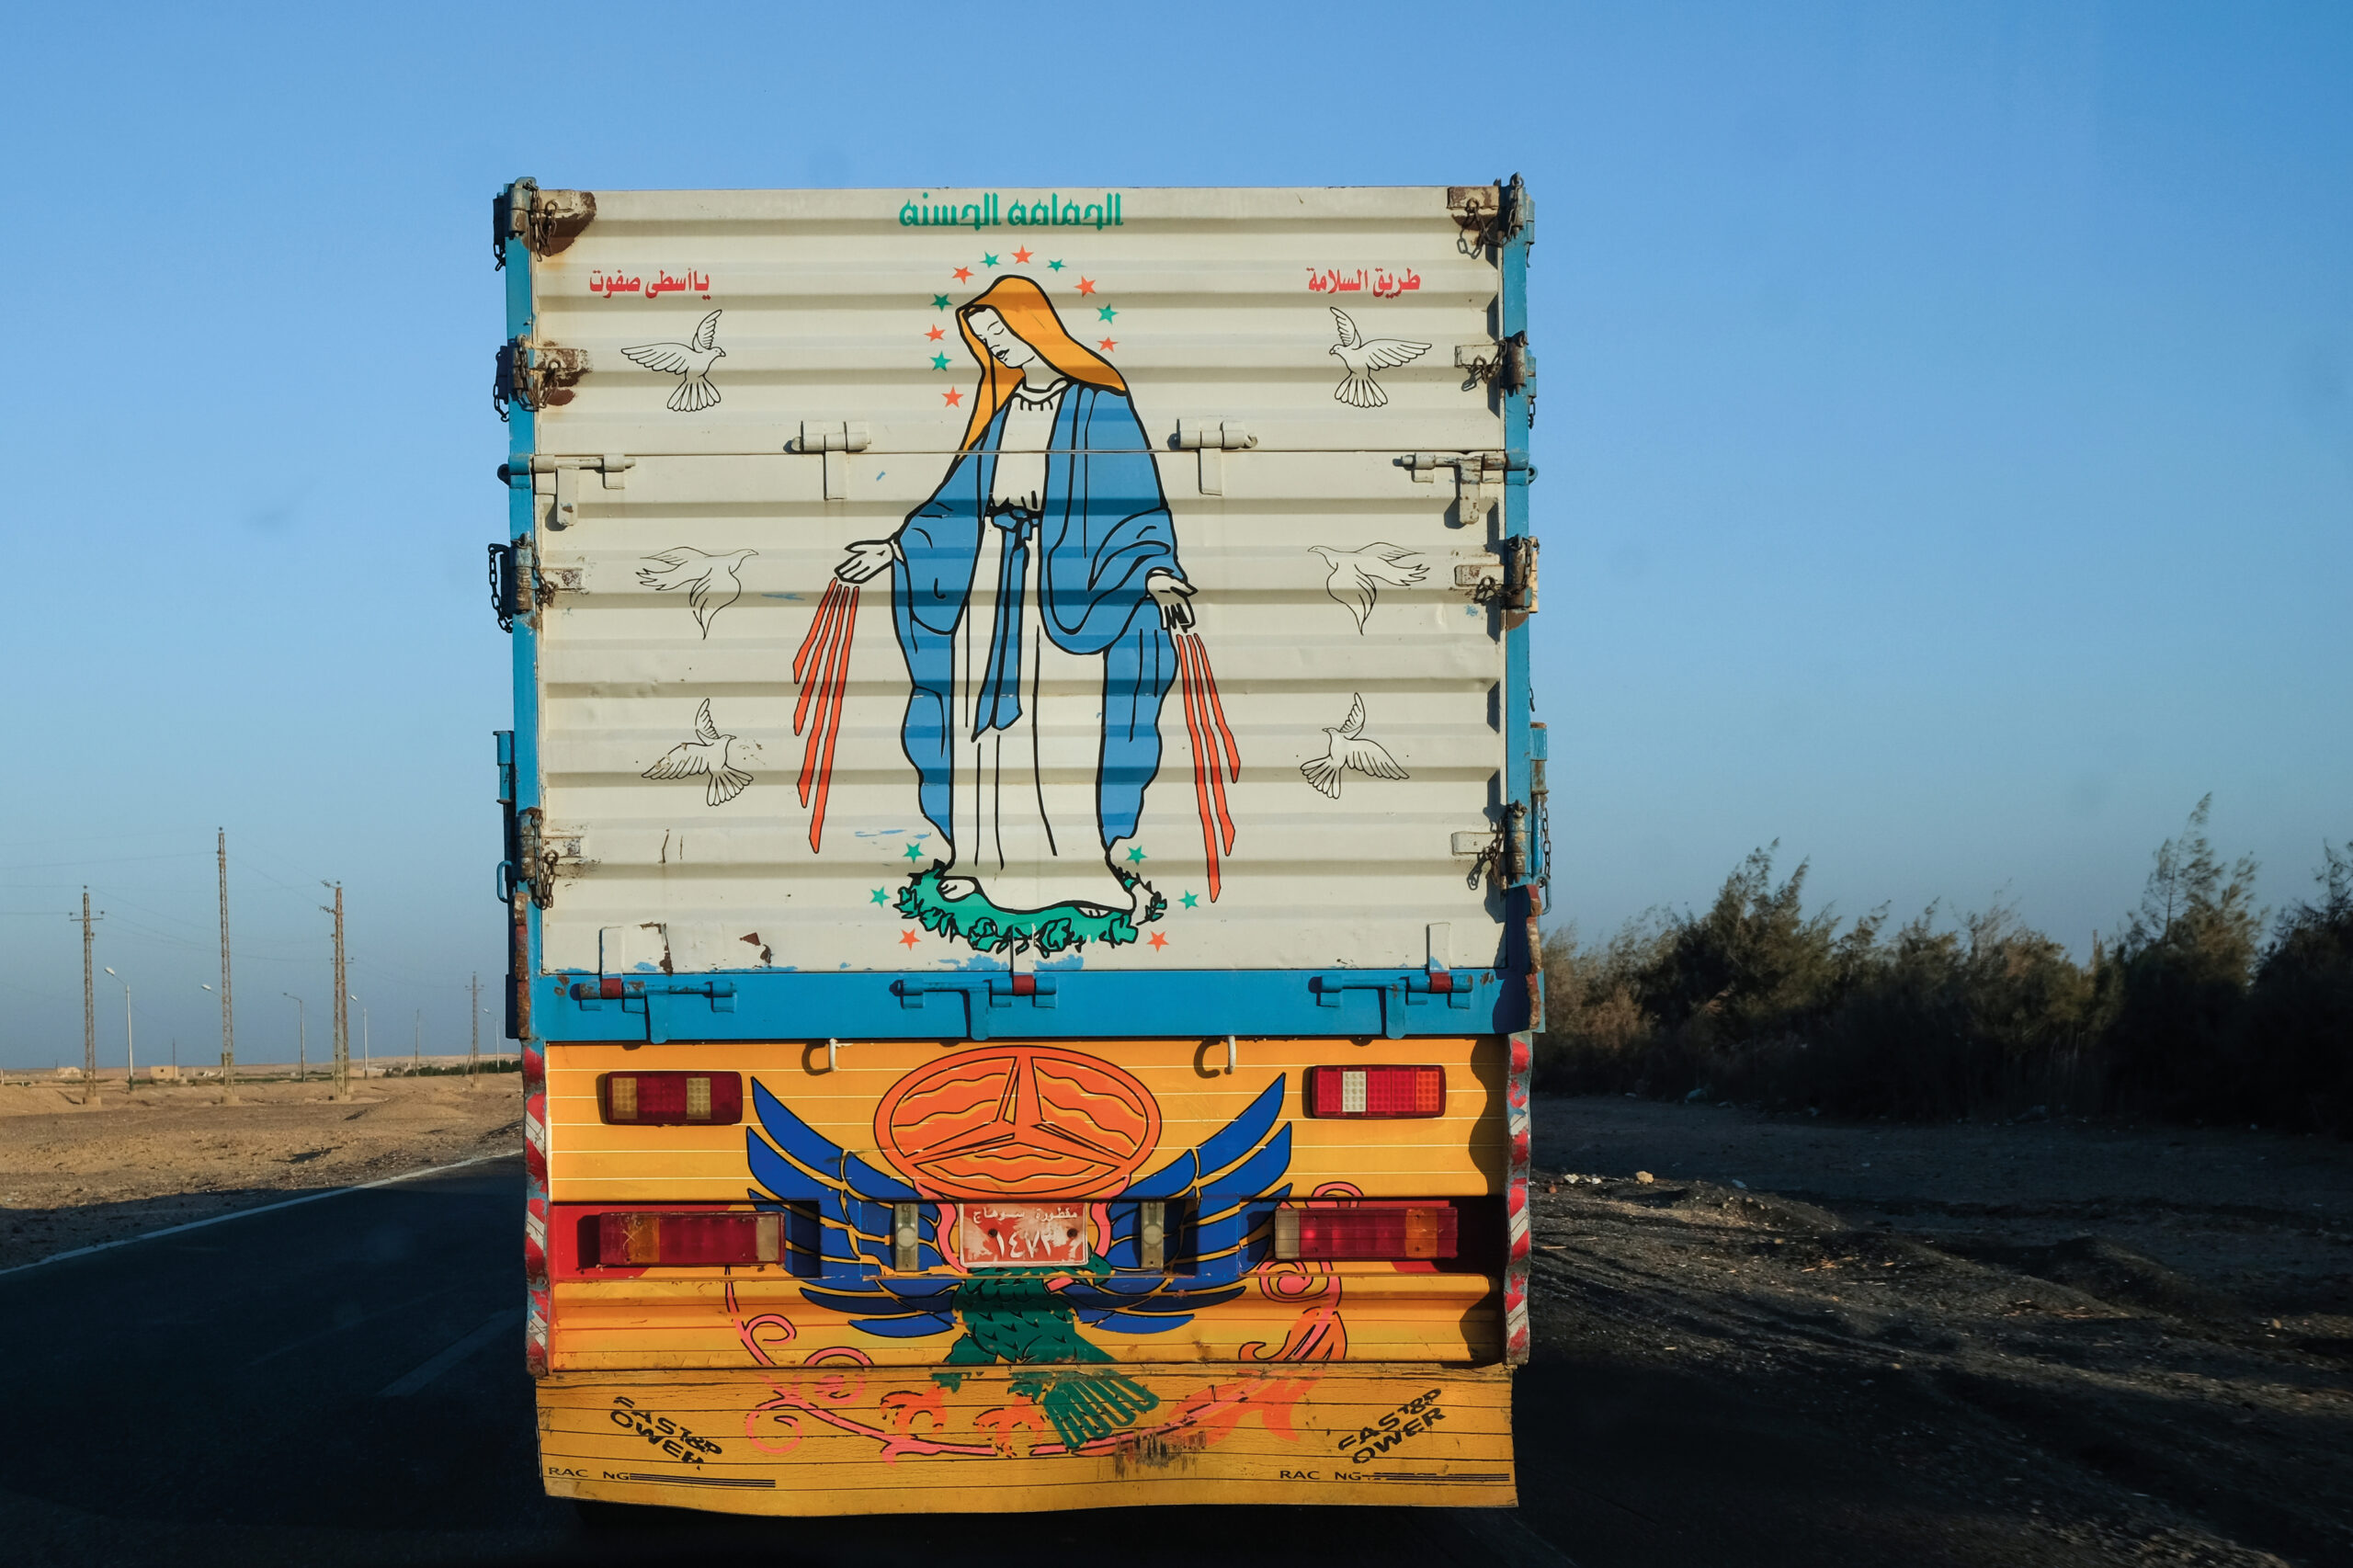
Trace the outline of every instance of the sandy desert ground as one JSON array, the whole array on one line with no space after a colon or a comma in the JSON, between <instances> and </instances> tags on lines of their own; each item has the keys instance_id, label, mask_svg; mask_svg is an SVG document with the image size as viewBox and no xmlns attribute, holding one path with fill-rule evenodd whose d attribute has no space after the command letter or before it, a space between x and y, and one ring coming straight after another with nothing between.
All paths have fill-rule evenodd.
<instances>
[{"instance_id":1,"label":"sandy desert ground","mask_svg":"<svg viewBox=\"0 0 2353 1568\"><path fill-rule=\"evenodd\" d=\"M521 1108L518 1074L354 1080L349 1102L336 1102L324 1081L239 1083L233 1104L223 1104L218 1084L142 1084L127 1095L119 1077L101 1085L95 1108L82 1106L78 1085L0 1084L0 1269L67 1250L278 1199L301 1190L344 1187L425 1166L519 1148Z\"/></svg>"}]
</instances>

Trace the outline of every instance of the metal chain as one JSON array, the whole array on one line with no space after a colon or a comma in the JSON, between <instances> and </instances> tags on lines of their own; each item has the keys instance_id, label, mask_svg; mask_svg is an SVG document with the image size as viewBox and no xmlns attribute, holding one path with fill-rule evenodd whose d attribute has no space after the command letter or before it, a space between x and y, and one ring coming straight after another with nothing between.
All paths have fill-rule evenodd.
<instances>
[{"instance_id":1,"label":"metal chain","mask_svg":"<svg viewBox=\"0 0 2353 1568\"><path fill-rule=\"evenodd\" d=\"M511 597L502 582L502 557L511 560L512 547L494 542L488 545L488 579L495 615L502 631L511 632L513 625Z\"/></svg>"}]
</instances>

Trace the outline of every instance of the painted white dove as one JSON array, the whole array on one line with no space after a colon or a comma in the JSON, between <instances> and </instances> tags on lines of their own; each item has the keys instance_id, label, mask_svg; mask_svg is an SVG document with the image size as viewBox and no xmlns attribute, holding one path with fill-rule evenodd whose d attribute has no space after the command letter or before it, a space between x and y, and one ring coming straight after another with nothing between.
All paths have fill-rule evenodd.
<instances>
[{"instance_id":1,"label":"painted white dove","mask_svg":"<svg viewBox=\"0 0 2353 1568\"><path fill-rule=\"evenodd\" d=\"M687 588L690 608L706 639L713 618L741 595L739 574L743 562L757 552L748 549L718 555L681 546L645 558L662 563L660 568L641 567L638 572L639 582L660 592Z\"/></svg>"},{"instance_id":2,"label":"painted white dove","mask_svg":"<svg viewBox=\"0 0 2353 1568\"><path fill-rule=\"evenodd\" d=\"M1364 339L1351 317L1338 307L1328 307L1336 320L1340 341L1327 352L1341 359L1348 373L1335 390L1336 399L1360 408L1386 405L1389 400L1384 391L1372 380L1370 371L1406 364L1430 350L1430 344L1394 338Z\"/></svg>"},{"instance_id":3,"label":"painted white dove","mask_svg":"<svg viewBox=\"0 0 2353 1568\"><path fill-rule=\"evenodd\" d=\"M1341 726L1324 730L1329 740L1327 755L1303 762L1300 769L1313 786L1333 799L1340 798L1343 771L1351 768L1372 777L1401 779L1410 777L1381 744L1361 737L1366 713L1361 694L1352 694L1352 705Z\"/></svg>"},{"instance_id":4,"label":"painted white dove","mask_svg":"<svg viewBox=\"0 0 2353 1568\"><path fill-rule=\"evenodd\" d=\"M1353 612L1360 635L1365 630L1367 619L1377 601L1380 585L1401 586L1420 583L1427 574L1427 567L1399 564L1414 551L1378 540L1356 551L1336 551L1322 546L1310 546L1311 551L1324 557L1330 570L1324 587L1331 597Z\"/></svg>"},{"instance_id":5,"label":"painted white dove","mask_svg":"<svg viewBox=\"0 0 2353 1568\"><path fill-rule=\"evenodd\" d=\"M716 308L702 318L688 343L665 342L622 348L623 356L650 370L677 374L683 379L665 404L673 411L696 413L720 403L721 395L709 378L712 364L726 352L715 346L715 332L722 310Z\"/></svg>"},{"instance_id":6,"label":"painted white dove","mask_svg":"<svg viewBox=\"0 0 2353 1568\"><path fill-rule=\"evenodd\" d=\"M707 777L707 804L715 806L733 799L755 780L749 773L728 765L728 748L736 736L719 733L712 719L709 699L705 699L697 711L696 740L677 744L644 772L644 778L668 779L702 775Z\"/></svg>"}]
</instances>

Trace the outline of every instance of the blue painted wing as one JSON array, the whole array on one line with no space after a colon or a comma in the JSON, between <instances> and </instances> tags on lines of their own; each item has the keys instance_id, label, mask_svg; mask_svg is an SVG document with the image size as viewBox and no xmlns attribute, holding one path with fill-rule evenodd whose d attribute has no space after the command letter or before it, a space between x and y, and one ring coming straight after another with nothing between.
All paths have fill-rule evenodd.
<instances>
[{"instance_id":1,"label":"blue painted wing","mask_svg":"<svg viewBox=\"0 0 2353 1568\"><path fill-rule=\"evenodd\" d=\"M752 1085L758 1129L746 1127L747 1159L753 1177L761 1185L749 1195L759 1207L813 1206L818 1224L814 1257L795 1260L813 1267L824 1287L802 1287L803 1298L828 1311L872 1314L854 1325L864 1331L890 1337L916 1337L953 1330L952 1304L956 1280L876 1279L871 1270L889 1262L892 1202L914 1200L918 1195L897 1177L884 1175L819 1134L755 1079ZM941 1264L937 1206L923 1204L920 1208L918 1261L925 1268Z\"/></svg>"}]
</instances>

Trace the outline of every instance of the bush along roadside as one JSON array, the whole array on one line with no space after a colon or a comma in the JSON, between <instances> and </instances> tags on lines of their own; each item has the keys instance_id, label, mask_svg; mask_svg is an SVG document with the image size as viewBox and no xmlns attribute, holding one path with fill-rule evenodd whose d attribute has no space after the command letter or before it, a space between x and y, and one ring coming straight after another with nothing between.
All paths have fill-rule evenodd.
<instances>
[{"instance_id":1,"label":"bush along roadside","mask_svg":"<svg viewBox=\"0 0 2353 1568\"><path fill-rule=\"evenodd\" d=\"M1654 912L1592 945L1569 926L1545 942L1546 1027L1537 1048L1540 1088L1722 1099L1846 1115L1926 1119L2028 1112L2159 1115L2185 1120L2242 1120L2353 1137L2353 848L2324 845L2317 894L2266 922L2253 903L2255 862L2222 863L2207 837L2210 796L2158 850L2140 906L2082 963L2003 905L1947 920L1935 906L1891 930L1884 907L1846 925L1829 909L1803 910L1804 864L1776 883L1773 846L1751 853L1703 912Z\"/></svg>"}]
</instances>

